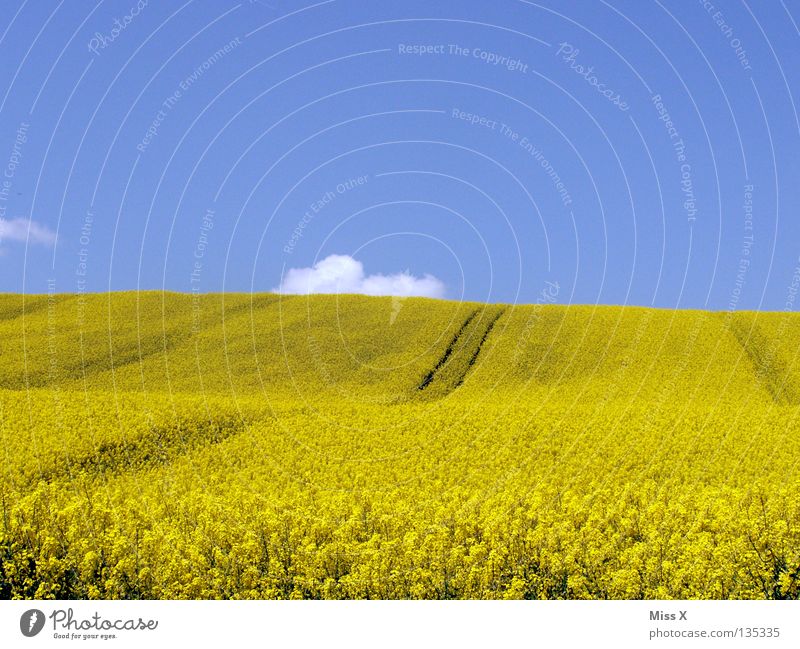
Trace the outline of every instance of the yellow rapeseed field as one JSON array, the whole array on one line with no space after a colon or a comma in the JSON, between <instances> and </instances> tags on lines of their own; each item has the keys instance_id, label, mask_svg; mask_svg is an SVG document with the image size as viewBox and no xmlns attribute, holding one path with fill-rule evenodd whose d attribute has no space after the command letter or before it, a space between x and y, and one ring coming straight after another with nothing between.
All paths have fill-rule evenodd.
<instances>
[{"instance_id":1,"label":"yellow rapeseed field","mask_svg":"<svg viewBox=\"0 0 800 649\"><path fill-rule=\"evenodd\" d=\"M797 598L800 594L800 386L796 358L800 345L800 318L792 315L544 305L515 306L359 296L191 295L156 293L0 297L0 433L3 443L0 540L0 598Z\"/></svg>"}]
</instances>

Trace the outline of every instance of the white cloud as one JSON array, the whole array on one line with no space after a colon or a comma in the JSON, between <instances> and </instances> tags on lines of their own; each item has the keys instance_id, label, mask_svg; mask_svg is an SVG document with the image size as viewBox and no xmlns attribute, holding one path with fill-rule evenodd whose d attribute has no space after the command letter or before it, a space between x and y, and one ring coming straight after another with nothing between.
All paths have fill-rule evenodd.
<instances>
[{"instance_id":1,"label":"white cloud","mask_svg":"<svg viewBox=\"0 0 800 649\"><path fill-rule=\"evenodd\" d=\"M26 218L20 217L8 220L0 218L0 245L8 241L46 245L49 246L54 244L56 240L56 234L46 226Z\"/></svg>"},{"instance_id":2,"label":"white cloud","mask_svg":"<svg viewBox=\"0 0 800 649\"><path fill-rule=\"evenodd\" d=\"M310 267L288 269L280 286L272 290L286 294L339 293L352 293L376 296L416 296L442 298L445 294L445 286L437 277L427 274L420 278L406 272L389 275L376 274L365 275L362 263L347 255L331 255Z\"/></svg>"}]
</instances>

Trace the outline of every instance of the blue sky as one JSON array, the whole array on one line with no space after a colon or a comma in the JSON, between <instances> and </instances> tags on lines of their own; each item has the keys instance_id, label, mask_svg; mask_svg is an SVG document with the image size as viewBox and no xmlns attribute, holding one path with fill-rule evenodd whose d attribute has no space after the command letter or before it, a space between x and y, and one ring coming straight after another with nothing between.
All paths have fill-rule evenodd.
<instances>
[{"instance_id":1,"label":"blue sky","mask_svg":"<svg viewBox=\"0 0 800 649\"><path fill-rule=\"evenodd\" d=\"M632 304L687 308L792 309L800 262L800 120L800 2L785 0L762 2L704 1L459 2L228 2L224 0L177 2L75 2L6 0L0 20L0 166L0 291L41 293L163 288L180 291L269 291L286 281L340 266L352 273L344 288L417 286L452 299L533 303L546 287L558 284L557 302Z\"/></svg>"}]
</instances>

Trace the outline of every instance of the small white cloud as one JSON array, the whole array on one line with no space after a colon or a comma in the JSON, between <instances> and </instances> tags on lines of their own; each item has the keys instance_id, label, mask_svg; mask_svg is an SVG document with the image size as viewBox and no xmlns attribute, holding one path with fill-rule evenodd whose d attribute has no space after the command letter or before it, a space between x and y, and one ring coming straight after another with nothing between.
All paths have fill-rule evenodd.
<instances>
[{"instance_id":1,"label":"small white cloud","mask_svg":"<svg viewBox=\"0 0 800 649\"><path fill-rule=\"evenodd\" d=\"M437 277L427 274L420 278L406 272L389 275L376 274L365 275L362 263L347 255L331 255L310 267L288 269L280 286L272 291L289 294L338 293L352 293L376 296L416 296L438 298L443 298L445 294L445 285Z\"/></svg>"},{"instance_id":2,"label":"small white cloud","mask_svg":"<svg viewBox=\"0 0 800 649\"><path fill-rule=\"evenodd\" d=\"M0 218L0 245L8 241L46 245L50 246L54 244L56 240L56 234L46 226L26 218L20 217L8 220Z\"/></svg>"}]
</instances>

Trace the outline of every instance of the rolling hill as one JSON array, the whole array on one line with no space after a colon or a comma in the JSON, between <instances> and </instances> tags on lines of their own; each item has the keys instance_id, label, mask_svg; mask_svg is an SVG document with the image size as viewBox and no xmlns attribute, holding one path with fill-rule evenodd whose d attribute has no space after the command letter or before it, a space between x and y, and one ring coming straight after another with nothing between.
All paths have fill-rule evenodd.
<instances>
[{"instance_id":1,"label":"rolling hill","mask_svg":"<svg viewBox=\"0 0 800 649\"><path fill-rule=\"evenodd\" d=\"M194 296L171 293L145 292L78 296L0 296L0 334L3 340L0 390L58 386L65 390L114 389L121 391L259 394L312 399L327 393L347 395L349 400L387 403L445 398L457 389L496 397L542 398L556 390L568 389L582 399L647 398L671 384L674 398L749 399L798 404L796 356L800 339L800 316L771 313L719 313L597 306L486 305L415 298L373 298L361 296L294 296L227 294Z\"/></svg>"},{"instance_id":2,"label":"rolling hill","mask_svg":"<svg viewBox=\"0 0 800 649\"><path fill-rule=\"evenodd\" d=\"M48 598L329 598L683 598L798 597L800 588L800 482L797 478L800 316L774 313L720 313L603 306L503 305L345 295L296 296L143 292L84 295L0 296L0 429L5 450L0 491L0 596Z\"/></svg>"}]
</instances>

